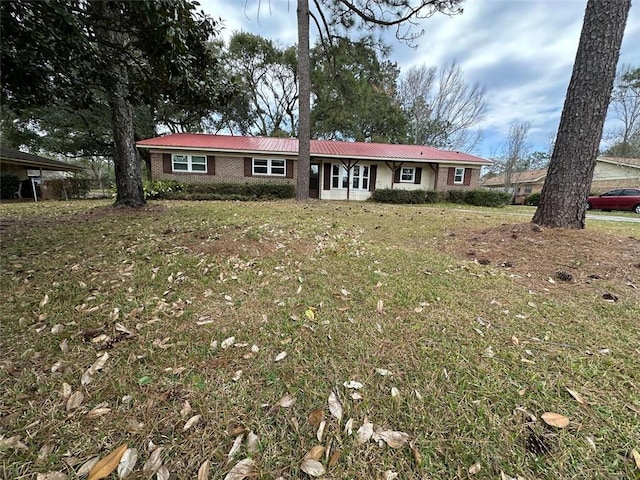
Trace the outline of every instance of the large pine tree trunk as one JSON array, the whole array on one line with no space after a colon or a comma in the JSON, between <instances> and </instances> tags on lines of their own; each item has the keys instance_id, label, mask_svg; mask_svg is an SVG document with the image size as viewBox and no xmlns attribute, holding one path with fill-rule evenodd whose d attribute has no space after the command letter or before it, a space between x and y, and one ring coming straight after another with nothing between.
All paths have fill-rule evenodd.
<instances>
[{"instance_id":1,"label":"large pine tree trunk","mask_svg":"<svg viewBox=\"0 0 640 480\"><path fill-rule=\"evenodd\" d=\"M541 194L539 206L533 218L533 222L542 226L582 229L585 225L586 201L590 188L601 136L612 89L621 44L627 17L631 4L630 0L588 0L578 49L564 105L557 137L545 182Z\"/></svg>"},{"instance_id":2,"label":"large pine tree trunk","mask_svg":"<svg viewBox=\"0 0 640 480\"><path fill-rule=\"evenodd\" d=\"M135 143L133 116L133 109L127 95L126 80L126 73L122 72L121 81L117 81L115 87L109 94L109 103L112 115L112 124L114 143L114 162L116 186L116 198L114 206L140 207L146 203L143 190L141 168Z\"/></svg>"},{"instance_id":3,"label":"large pine tree trunk","mask_svg":"<svg viewBox=\"0 0 640 480\"><path fill-rule=\"evenodd\" d=\"M298 71L299 93L299 117L298 140L298 152L296 200L305 200L309 198L310 154L310 92L311 88L310 71L309 36L309 11L308 0L298 0L297 9L298 33Z\"/></svg>"}]
</instances>

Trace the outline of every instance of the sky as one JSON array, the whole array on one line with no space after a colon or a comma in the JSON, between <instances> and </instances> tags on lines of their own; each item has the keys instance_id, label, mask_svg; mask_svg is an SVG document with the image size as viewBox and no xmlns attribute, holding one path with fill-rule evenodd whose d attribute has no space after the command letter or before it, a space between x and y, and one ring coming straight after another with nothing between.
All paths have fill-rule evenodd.
<instances>
[{"instance_id":1,"label":"sky","mask_svg":"<svg viewBox=\"0 0 640 480\"><path fill-rule=\"evenodd\" d=\"M414 49L395 39L394 30L385 35L385 40L392 48L389 59L397 63L402 72L413 66L427 65L440 68L455 60L463 71L465 80L470 83L478 82L485 85L489 112L479 126L484 132L482 141L472 153L485 157L499 154L501 146L506 142L510 125L514 122L530 122L529 145L531 150L548 151L557 130L579 40L586 0L465 0L463 4L464 14L453 16L438 14L419 23L425 32ZM273 39L285 46L297 43L296 16L296 0L200 0L201 8L211 16L222 20L222 37L226 39L235 31L245 31ZM640 5L633 5L629 14L618 65L626 64L640 68ZM616 129L616 121L610 115L605 126L605 147L607 133Z\"/></svg>"}]
</instances>

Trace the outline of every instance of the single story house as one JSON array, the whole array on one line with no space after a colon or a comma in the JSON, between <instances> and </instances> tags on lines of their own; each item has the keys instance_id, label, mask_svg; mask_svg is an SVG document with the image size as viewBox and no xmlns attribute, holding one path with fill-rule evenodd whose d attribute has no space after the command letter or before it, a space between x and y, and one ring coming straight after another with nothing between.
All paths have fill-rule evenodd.
<instances>
[{"instance_id":1,"label":"single story house","mask_svg":"<svg viewBox=\"0 0 640 480\"><path fill-rule=\"evenodd\" d=\"M590 191L595 194L600 194L612 189L623 188L640 188L640 159L634 158L622 158L601 156L597 158ZM541 191L546 178L547 170L541 169L532 171L514 172L511 179L515 204L524 204L527 196ZM505 189L505 180L503 175L501 175L481 180L481 187L503 190Z\"/></svg>"},{"instance_id":2,"label":"single story house","mask_svg":"<svg viewBox=\"0 0 640 480\"><path fill-rule=\"evenodd\" d=\"M45 177L45 172L81 172L83 167L70 164L66 162L55 160L32 154L22 152L16 149L0 146L0 172L13 174L17 176L21 182L17 195L19 198L25 196L34 199L33 190L35 191L36 179L38 183ZM33 179L30 186L32 190L29 189L25 182L29 183Z\"/></svg>"},{"instance_id":3,"label":"single story house","mask_svg":"<svg viewBox=\"0 0 640 480\"><path fill-rule=\"evenodd\" d=\"M428 146L311 140L310 197L315 198L337 200L367 200L375 189L387 188L436 190L469 189L478 188L481 167L491 165L491 161L461 152L439 150ZM178 133L136 142L139 149L148 149L152 180L173 180L196 183L286 182L295 184L298 173L297 163L298 141L293 138L274 138L185 133Z\"/></svg>"}]
</instances>

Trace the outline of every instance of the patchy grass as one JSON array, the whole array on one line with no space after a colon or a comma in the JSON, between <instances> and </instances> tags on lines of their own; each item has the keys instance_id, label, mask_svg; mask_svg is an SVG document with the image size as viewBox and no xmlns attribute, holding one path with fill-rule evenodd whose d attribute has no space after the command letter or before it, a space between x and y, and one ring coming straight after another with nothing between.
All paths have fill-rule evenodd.
<instances>
[{"instance_id":1,"label":"patchy grass","mask_svg":"<svg viewBox=\"0 0 640 480\"><path fill-rule=\"evenodd\" d=\"M362 479L403 478L499 479L501 474L528 479L590 478L611 479L639 478L632 451L640 449L640 240L637 225L594 221L582 232L536 230L509 210L314 202L198 203L153 203L141 211L115 210L102 201L0 205L1 260L0 349L0 478L35 478L37 473L60 472L71 479L91 458L103 457L125 443L140 453L130 478L149 478L142 471L154 448L161 447L159 478L195 478L202 463L210 461L210 478L222 479L245 458L252 458L251 479L305 478L301 463L315 444L327 447L314 457L327 471L325 478ZM383 440L358 443L358 431L368 419L378 431L405 432L411 442L392 449ZM553 411L569 418L566 429L547 425L540 415ZM336 403L329 409L330 392L336 393L343 413L340 421ZM239 435L245 436L231 459L228 455ZM257 435L257 446L245 442L249 432ZM361 382L361 389L346 388L348 381ZM317 439L320 420L326 422L321 440Z\"/></svg>"}]
</instances>

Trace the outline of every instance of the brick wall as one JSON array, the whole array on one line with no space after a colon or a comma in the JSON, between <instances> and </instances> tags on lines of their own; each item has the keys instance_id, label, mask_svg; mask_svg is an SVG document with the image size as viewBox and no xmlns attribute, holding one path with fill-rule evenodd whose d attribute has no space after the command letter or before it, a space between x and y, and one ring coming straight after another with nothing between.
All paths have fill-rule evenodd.
<instances>
[{"instance_id":1,"label":"brick wall","mask_svg":"<svg viewBox=\"0 0 640 480\"><path fill-rule=\"evenodd\" d=\"M151 166L151 178L154 180L174 180L186 183L290 183L295 184L297 166L297 162L293 162L293 179L281 177L257 176L244 176L244 157L215 155L215 174L211 175L198 173L178 172L180 173L164 173L163 168L163 152L154 152L150 154Z\"/></svg>"},{"instance_id":2,"label":"brick wall","mask_svg":"<svg viewBox=\"0 0 640 480\"><path fill-rule=\"evenodd\" d=\"M449 172L449 168L453 166L443 165L438 165L437 179L435 189L437 191L460 190L470 190L479 188L480 184L480 168L475 168L465 167L465 176L468 169L470 172L469 185L457 184L448 184Z\"/></svg>"}]
</instances>

